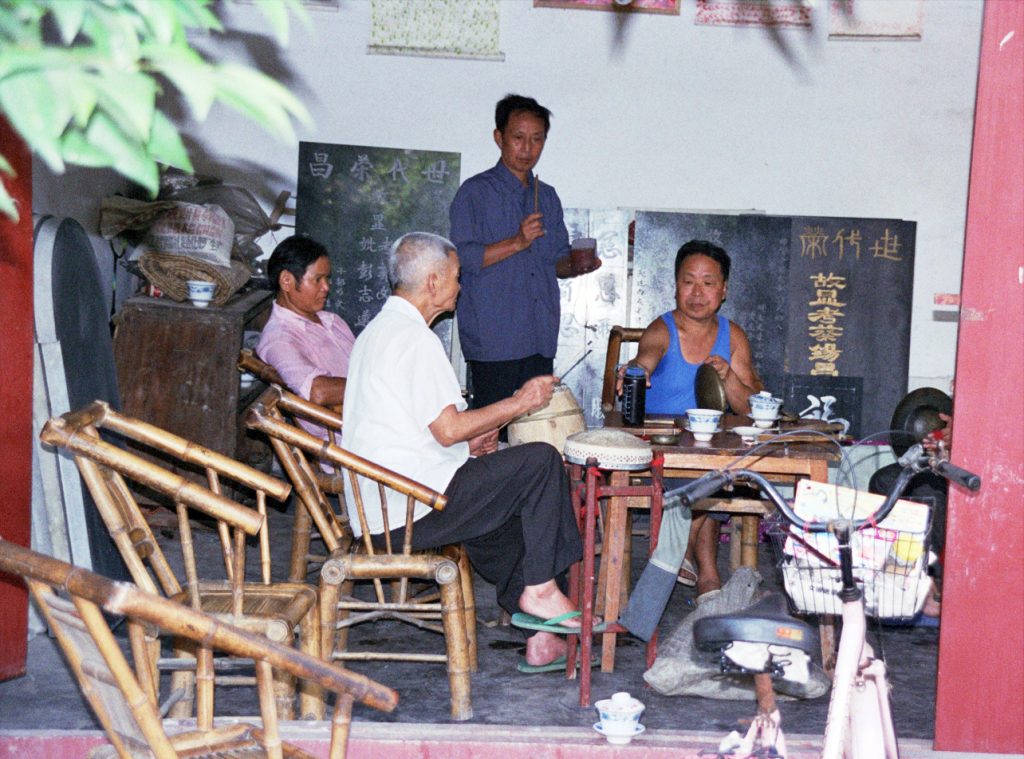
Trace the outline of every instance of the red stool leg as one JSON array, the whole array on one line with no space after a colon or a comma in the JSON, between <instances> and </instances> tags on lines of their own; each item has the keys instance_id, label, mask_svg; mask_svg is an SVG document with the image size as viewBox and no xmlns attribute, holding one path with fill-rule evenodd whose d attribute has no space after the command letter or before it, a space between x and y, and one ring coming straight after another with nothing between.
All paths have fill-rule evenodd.
<instances>
[{"instance_id":1,"label":"red stool leg","mask_svg":"<svg viewBox=\"0 0 1024 759\"><path fill-rule=\"evenodd\" d=\"M599 493L598 479L602 476L596 465L596 461L588 460L586 476L586 496L584 510L584 548L582 574L580 589L581 601L580 664L580 707L589 707L591 702L591 665L593 641L593 631L595 571L595 554L597 513Z\"/></svg>"},{"instance_id":2,"label":"red stool leg","mask_svg":"<svg viewBox=\"0 0 1024 759\"><path fill-rule=\"evenodd\" d=\"M586 486L584 479L584 468L577 464L566 464L569 472L571 502L579 531L584 543L584 557L587 553L586 542L584 493ZM569 572L569 596L576 608L580 609L581 590L583 571L582 560L572 565ZM567 658L566 675L567 679L575 679L579 636L570 634L566 636L567 642Z\"/></svg>"}]
</instances>

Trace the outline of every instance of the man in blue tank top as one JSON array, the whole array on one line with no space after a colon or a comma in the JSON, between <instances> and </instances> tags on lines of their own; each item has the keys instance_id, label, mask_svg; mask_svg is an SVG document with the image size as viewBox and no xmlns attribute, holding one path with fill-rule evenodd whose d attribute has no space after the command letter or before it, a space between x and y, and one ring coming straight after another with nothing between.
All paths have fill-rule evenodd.
<instances>
[{"instance_id":1,"label":"man in blue tank top","mask_svg":"<svg viewBox=\"0 0 1024 759\"><path fill-rule=\"evenodd\" d=\"M743 328L717 313L727 295L731 261L724 249L707 241L691 240L678 249L675 262L676 308L651 322L640 339L637 357L628 363L643 368L648 378L646 413L684 415L688 409L696 407L695 378L701 364L712 364L722 381L729 405L735 413L745 414L750 411L748 396L763 390L763 385L753 365L749 341ZM721 583L717 570L717 545L720 524L703 513L693 519L687 553L679 579L686 584L696 583L699 595L719 588ZM693 577L692 559L695 555L697 564L697 578ZM621 391L622 367L618 390Z\"/></svg>"}]
</instances>

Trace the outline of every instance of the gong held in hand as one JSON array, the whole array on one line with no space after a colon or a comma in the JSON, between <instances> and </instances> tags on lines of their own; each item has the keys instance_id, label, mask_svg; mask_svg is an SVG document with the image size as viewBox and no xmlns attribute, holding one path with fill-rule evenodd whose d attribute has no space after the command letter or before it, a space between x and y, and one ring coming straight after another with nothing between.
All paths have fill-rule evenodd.
<instances>
[{"instance_id":1,"label":"gong held in hand","mask_svg":"<svg viewBox=\"0 0 1024 759\"><path fill-rule=\"evenodd\" d=\"M712 364L702 364L697 370L695 378L695 394L698 408L711 409L724 412L727 408L727 402L724 383Z\"/></svg>"}]
</instances>

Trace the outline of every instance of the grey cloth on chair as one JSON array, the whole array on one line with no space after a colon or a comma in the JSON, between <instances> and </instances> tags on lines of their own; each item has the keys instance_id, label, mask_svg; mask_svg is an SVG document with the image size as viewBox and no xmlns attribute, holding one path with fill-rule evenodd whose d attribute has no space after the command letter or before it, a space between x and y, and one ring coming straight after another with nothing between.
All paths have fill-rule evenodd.
<instances>
[{"instance_id":1,"label":"grey cloth on chair","mask_svg":"<svg viewBox=\"0 0 1024 759\"><path fill-rule=\"evenodd\" d=\"M627 607L618 621L638 638L648 642L656 629L676 583L676 579L686 551L692 520L690 508L683 506L678 497L666 500L656 548L630 596Z\"/></svg>"},{"instance_id":2,"label":"grey cloth on chair","mask_svg":"<svg viewBox=\"0 0 1024 759\"><path fill-rule=\"evenodd\" d=\"M752 675L739 674L724 675L720 673L717 654L697 651L693 638L693 628L696 621L704 617L736 612L747 607L757 600L761 577L753 568L739 567L721 589L721 593L701 604L692 612L660 643L657 659L652 667L644 673L644 680L655 690L664 695L687 695L729 700L751 700L755 698ZM815 698L828 692L829 680L818 665L812 664L809 681L802 684L779 679L774 681L776 692L781 696L796 698Z\"/></svg>"}]
</instances>

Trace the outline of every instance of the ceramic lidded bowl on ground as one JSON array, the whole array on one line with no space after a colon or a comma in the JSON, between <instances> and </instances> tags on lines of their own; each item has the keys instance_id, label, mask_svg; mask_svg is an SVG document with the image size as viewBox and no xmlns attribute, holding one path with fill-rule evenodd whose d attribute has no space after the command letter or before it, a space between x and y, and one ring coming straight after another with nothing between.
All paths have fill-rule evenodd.
<instances>
[{"instance_id":1,"label":"ceramic lidded bowl on ground","mask_svg":"<svg viewBox=\"0 0 1024 759\"><path fill-rule=\"evenodd\" d=\"M636 699L626 692L617 692L608 699L599 700L594 704L601 720L594 725L595 729L607 738L610 743L617 745L628 744L633 737L643 731L643 726L639 724L640 716L645 707L643 703Z\"/></svg>"}]
</instances>

